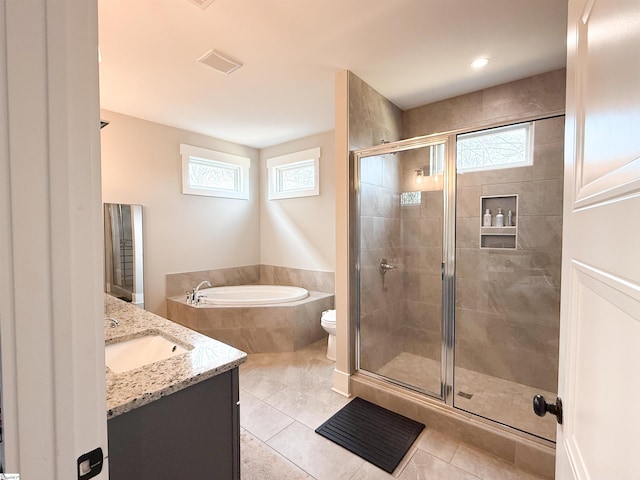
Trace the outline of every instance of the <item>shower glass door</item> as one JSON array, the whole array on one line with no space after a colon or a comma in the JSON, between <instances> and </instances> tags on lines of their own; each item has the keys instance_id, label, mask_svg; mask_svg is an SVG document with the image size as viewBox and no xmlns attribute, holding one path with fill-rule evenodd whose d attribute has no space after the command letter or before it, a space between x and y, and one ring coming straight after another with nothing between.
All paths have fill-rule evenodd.
<instances>
[{"instance_id":1,"label":"shower glass door","mask_svg":"<svg viewBox=\"0 0 640 480\"><path fill-rule=\"evenodd\" d=\"M104 203L105 265L105 292L126 301L131 302L143 308L144 304L143 251L142 226L142 205Z\"/></svg>"},{"instance_id":2,"label":"shower glass door","mask_svg":"<svg viewBox=\"0 0 640 480\"><path fill-rule=\"evenodd\" d=\"M457 141L456 277L455 336L455 389L453 401L455 407L549 440L555 440L556 422L553 416L537 417L532 411L532 397L539 393L552 400L556 398L559 330L562 211L564 117L557 117L458 135Z\"/></svg>"},{"instance_id":3,"label":"shower glass door","mask_svg":"<svg viewBox=\"0 0 640 480\"><path fill-rule=\"evenodd\" d=\"M445 161L445 143L441 140L432 140L419 145L388 144L355 154L356 213L355 217L359 243L357 255L358 286L358 369L401 385L440 398L444 398L443 366L443 283L445 196L443 169Z\"/></svg>"},{"instance_id":4,"label":"shower glass door","mask_svg":"<svg viewBox=\"0 0 640 480\"><path fill-rule=\"evenodd\" d=\"M354 152L354 175L355 279L357 333L356 368L361 372L437 398L454 408L554 442L556 427L554 416L537 417L532 410L532 397L540 393L553 402L557 389L562 223L564 117L558 116L468 132L457 132L396 142Z\"/></svg>"}]
</instances>

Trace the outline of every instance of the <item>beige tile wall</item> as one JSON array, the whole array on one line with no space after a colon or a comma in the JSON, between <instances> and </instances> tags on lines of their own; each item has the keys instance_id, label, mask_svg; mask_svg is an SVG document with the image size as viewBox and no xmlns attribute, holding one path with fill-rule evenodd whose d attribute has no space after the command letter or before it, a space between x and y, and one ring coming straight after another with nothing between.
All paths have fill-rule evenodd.
<instances>
[{"instance_id":1,"label":"beige tile wall","mask_svg":"<svg viewBox=\"0 0 640 480\"><path fill-rule=\"evenodd\" d=\"M169 319L249 353L282 352L292 352L328 336L320 324L321 315L323 311L333 308L334 298L332 294L311 291L307 298L285 304L278 304L259 306L231 307L212 305L202 305L198 307L186 304L182 296L167 299L167 314Z\"/></svg>"},{"instance_id":2,"label":"beige tile wall","mask_svg":"<svg viewBox=\"0 0 640 480\"><path fill-rule=\"evenodd\" d=\"M534 122L534 166L458 175L457 245L456 277L456 366L473 370L549 391L557 390L562 214L562 177L564 116ZM518 228L517 250L479 249L479 229L481 222L480 196L518 194L517 224Z\"/></svg>"},{"instance_id":3,"label":"beige tile wall","mask_svg":"<svg viewBox=\"0 0 640 480\"><path fill-rule=\"evenodd\" d=\"M379 145L384 141L389 142L400 140L402 136L402 123L403 111L351 72L348 72L349 106L349 151Z\"/></svg>"},{"instance_id":4,"label":"beige tile wall","mask_svg":"<svg viewBox=\"0 0 640 480\"><path fill-rule=\"evenodd\" d=\"M187 272L166 274L166 291L167 297L181 295L192 289L202 281L207 280L214 286L260 284L260 266L256 265L245 266L229 268Z\"/></svg>"},{"instance_id":5,"label":"beige tile wall","mask_svg":"<svg viewBox=\"0 0 640 480\"><path fill-rule=\"evenodd\" d=\"M421 206L402 207L402 235L404 275L404 300L406 314L402 322L405 339L404 351L439 361L441 357L442 332L441 327L442 286L441 273L443 238L443 190L421 191Z\"/></svg>"},{"instance_id":6,"label":"beige tile wall","mask_svg":"<svg viewBox=\"0 0 640 480\"><path fill-rule=\"evenodd\" d=\"M329 272L299 269L269 265L260 265L260 283L266 284L299 286L308 290L333 294L335 290L335 276L334 272Z\"/></svg>"},{"instance_id":7,"label":"beige tile wall","mask_svg":"<svg viewBox=\"0 0 640 480\"><path fill-rule=\"evenodd\" d=\"M402 262L401 228L399 186L399 159L392 155L364 157L360 165L361 177L360 185L361 197L360 220L360 304L361 308L360 325L361 353L361 367L370 371L376 371L394 357L399 350L397 344L401 339L400 331L404 317L403 286L403 269L399 268L387 272L383 277L379 271L379 262L384 258L388 263L400 267Z\"/></svg>"},{"instance_id":8,"label":"beige tile wall","mask_svg":"<svg viewBox=\"0 0 640 480\"><path fill-rule=\"evenodd\" d=\"M409 188L415 190L414 158L417 152L403 152L397 154L364 158L361 162L360 196L361 248L360 252L361 368L376 372L403 351L439 360L441 351L441 279L443 211L442 189L422 192L422 205L416 206L400 207L400 192L406 190L409 182L414 183ZM381 275L378 268L381 258L398 268Z\"/></svg>"},{"instance_id":9,"label":"beige tile wall","mask_svg":"<svg viewBox=\"0 0 640 480\"><path fill-rule=\"evenodd\" d=\"M477 127L481 128L491 124L512 122L525 117L542 115L556 111L563 111L565 106L565 68L531 77L412 109L403 112L403 139L460 129L465 129Z\"/></svg>"},{"instance_id":10,"label":"beige tile wall","mask_svg":"<svg viewBox=\"0 0 640 480\"><path fill-rule=\"evenodd\" d=\"M361 368L375 372L405 348L406 338L408 328L404 321L406 304L403 294L405 282L404 261L401 236L402 223L399 196L402 173L399 156L386 155L365 158L361 164L360 203L361 207L360 218L360 296L361 314L360 318ZM395 105L355 75L349 71L349 149L355 150L402 139L402 111ZM379 261L385 257L389 263L397 265L398 269L387 272L383 279L378 270Z\"/></svg>"},{"instance_id":11,"label":"beige tile wall","mask_svg":"<svg viewBox=\"0 0 640 480\"><path fill-rule=\"evenodd\" d=\"M550 391L556 391L560 282L564 117L534 122L534 165L528 167L462 174L457 177L456 226L456 365ZM471 128L516 121L520 118L563 111L565 102L565 69L555 71L453 98L403 112L404 138L464 128ZM488 250L479 248L480 196L519 194L517 250Z\"/></svg>"},{"instance_id":12,"label":"beige tile wall","mask_svg":"<svg viewBox=\"0 0 640 480\"><path fill-rule=\"evenodd\" d=\"M334 272L326 272L298 269L268 265L252 265L229 268L168 274L166 276L166 291L168 297L181 295L192 289L202 281L207 279L214 286L262 284L275 285L289 285L301 287L313 291L333 294L335 289L335 277Z\"/></svg>"}]
</instances>

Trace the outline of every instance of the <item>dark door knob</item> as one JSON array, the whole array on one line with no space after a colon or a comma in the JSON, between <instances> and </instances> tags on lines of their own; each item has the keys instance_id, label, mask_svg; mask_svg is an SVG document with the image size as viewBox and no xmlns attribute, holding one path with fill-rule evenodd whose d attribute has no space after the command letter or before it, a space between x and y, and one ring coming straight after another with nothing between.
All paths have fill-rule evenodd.
<instances>
[{"instance_id":1,"label":"dark door knob","mask_svg":"<svg viewBox=\"0 0 640 480\"><path fill-rule=\"evenodd\" d=\"M553 403L547 403L543 395L538 394L533 397L533 409L536 415L541 417L545 416L547 412L556 416L558 425L563 423L562 400L558 397L555 404Z\"/></svg>"}]
</instances>

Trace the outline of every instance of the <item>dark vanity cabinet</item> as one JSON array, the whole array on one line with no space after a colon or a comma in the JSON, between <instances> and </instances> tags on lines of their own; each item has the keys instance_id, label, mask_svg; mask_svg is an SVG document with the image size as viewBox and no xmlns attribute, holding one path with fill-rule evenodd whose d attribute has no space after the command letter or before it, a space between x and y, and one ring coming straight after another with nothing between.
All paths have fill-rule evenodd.
<instances>
[{"instance_id":1,"label":"dark vanity cabinet","mask_svg":"<svg viewBox=\"0 0 640 480\"><path fill-rule=\"evenodd\" d=\"M238 367L228 371L108 420L109 460L110 480L156 480L160 479L217 480L240 480L239 399Z\"/></svg>"}]
</instances>

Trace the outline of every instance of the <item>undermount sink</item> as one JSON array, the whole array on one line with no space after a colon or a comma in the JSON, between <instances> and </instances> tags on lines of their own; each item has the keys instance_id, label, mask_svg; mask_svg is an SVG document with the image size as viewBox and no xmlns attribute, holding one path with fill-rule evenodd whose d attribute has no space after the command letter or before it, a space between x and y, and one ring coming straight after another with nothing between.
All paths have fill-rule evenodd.
<instances>
[{"instance_id":1,"label":"undermount sink","mask_svg":"<svg viewBox=\"0 0 640 480\"><path fill-rule=\"evenodd\" d=\"M188 350L159 334L150 334L128 340L110 344L105 346L105 356L106 366L115 373L121 373L166 359L187 352Z\"/></svg>"}]
</instances>

